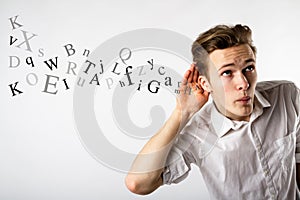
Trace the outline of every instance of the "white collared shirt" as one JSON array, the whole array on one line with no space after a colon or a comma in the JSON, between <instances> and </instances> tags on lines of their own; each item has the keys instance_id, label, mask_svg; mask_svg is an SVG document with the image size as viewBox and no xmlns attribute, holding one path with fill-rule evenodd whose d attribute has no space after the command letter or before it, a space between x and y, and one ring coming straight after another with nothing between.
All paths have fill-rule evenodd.
<instances>
[{"instance_id":1,"label":"white collared shirt","mask_svg":"<svg viewBox=\"0 0 300 200\"><path fill-rule=\"evenodd\" d=\"M300 163L300 91L293 83L286 81L270 81L257 83L255 94L254 109L251 115L249 122L241 121L233 121L220 114L213 103L206 105L198 112L193 117L182 131L173 146L168 156L167 163L163 175L164 184L177 183L181 181L187 176L190 169L190 164L193 163L199 167L208 190L210 194L211 199L226 199L230 200L239 199L261 200L262 199L287 199L291 200L296 199L296 193L299 194L296 181L296 163Z\"/></svg>"}]
</instances>

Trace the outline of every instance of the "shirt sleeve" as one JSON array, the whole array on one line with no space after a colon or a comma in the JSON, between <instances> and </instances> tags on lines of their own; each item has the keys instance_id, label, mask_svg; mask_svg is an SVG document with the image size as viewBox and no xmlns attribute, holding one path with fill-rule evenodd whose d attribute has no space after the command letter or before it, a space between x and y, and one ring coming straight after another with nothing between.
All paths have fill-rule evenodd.
<instances>
[{"instance_id":1,"label":"shirt sleeve","mask_svg":"<svg viewBox=\"0 0 300 200\"><path fill-rule=\"evenodd\" d=\"M166 165L162 175L163 179L163 183L166 184L178 183L185 179L188 175L189 172L191 168L191 164L196 162L195 153L195 147L197 147L197 143L196 145L194 144L199 142L195 137L193 133L194 132L196 131L196 123L194 120L193 122L188 124L181 132L177 138L170 151L167 158Z\"/></svg>"},{"instance_id":2,"label":"shirt sleeve","mask_svg":"<svg viewBox=\"0 0 300 200\"><path fill-rule=\"evenodd\" d=\"M184 153L183 154L179 153L176 153L175 146L170 153L168 157L168 162L170 162L171 158L175 159L174 161L166 166L163 173L163 183L166 184L178 183L185 179L188 175L189 172L191 168L191 161L190 163Z\"/></svg>"},{"instance_id":3,"label":"shirt sleeve","mask_svg":"<svg viewBox=\"0 0 300 200\"><path fill-rule=\"evenodd\" d=\"M297 113L296 112L297 116L296 127L295 126L296 134L296 151L295 153L296 163L300 163L300 92L299 88L296 87L296 94L295 92L296 96L295 105Z\"/></svg>"},{"instance_id":4,"label":"shirt sleeve","mask_svg":"<svg viewBox=\"0 0 300 200\"><path fill-rule=\"evenodd\" d=\"M300 119L299 115L297 119L296 130L296 151L295 153L296 163L300 163Z\"/></svg>"}]
</instances>

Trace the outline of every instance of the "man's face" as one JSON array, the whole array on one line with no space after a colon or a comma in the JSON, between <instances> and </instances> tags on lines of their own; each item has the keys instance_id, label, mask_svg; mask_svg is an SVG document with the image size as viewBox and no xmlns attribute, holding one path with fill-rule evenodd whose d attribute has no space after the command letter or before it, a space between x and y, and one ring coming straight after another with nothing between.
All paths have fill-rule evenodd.
<instances>
[{"instance_id":1,"label":"man's face","mask_svg":"<svg viewBox=\"0 0 300 200\"><path fill-rule=\"evenodd\" d=\"M209 70L208 74L210 79L208 85L210 91L214 101L219 111L228 118L241 121L241 120L248 121L253 110L254 94L257 78L255 56L249 45L245 44L220 50L221 49L216 50L209 54L209 57L212 63L209 66Z\"/></svg>"}]
</instances>

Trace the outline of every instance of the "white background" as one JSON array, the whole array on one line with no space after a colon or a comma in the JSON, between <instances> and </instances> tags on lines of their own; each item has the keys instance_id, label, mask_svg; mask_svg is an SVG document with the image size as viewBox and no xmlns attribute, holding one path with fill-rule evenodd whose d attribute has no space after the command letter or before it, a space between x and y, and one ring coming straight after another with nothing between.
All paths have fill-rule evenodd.
<instances>
[{"instance_id":1,"label":"white background","mask_svg":"<svg viewBox=\"0 0 300 200\"><path fill-rule=\"evenodd\" d=\"M198 169L193 167L189 177L179 185L164 186L148 196L139 196L129 193L124 184L124 174L103 166L88 153L80 142L73 119L72 89L65 91L61 81L57 86L59 90L57 95L43 93L46 78L45 74L52 74L71 81L70 86L75 79L74 75L66 73L68 60L79 64L85 59L82 55L84 49L92 50L111 37L120 33L140 28L162 28L171 30L182 34L195 40L199 33L215 25L223 23L228 24L240 23L249 25L252 29L254 42L258 49L257 61L259 80L287 79L293 81L299 86L300 82L298 77L300 36L299 20L300 16L300 2L295 0L278 1L243 1L239 0L221 1L214 0L206 1L194 0L188 1L160 0L144 1L140 0L130 1L102 0L96 1L6 1L2 0L0 4L0 95L0 199L14 200L18 199L38 200L42 199L61 200L132 199L153 199L157 200L190 198L188 199L208 199L208 194ZM33 52L26 51L22 48L17 48L13 45L9 47L9 36L21 37L20 30L24 30L38 35L31 42ZM52 72L44 65L43 61L56 56L60 57L58 69ZM9 68L9 55L15 55L21 58L20 66L15 68ZM71 42L77 51L73 57L67 57L66 53L62 47ZM8 85L19 81L18 87L24 93L13 97ZM18 21L23 27L13 31L8 18L19 15ZM35 73L38 77L38 83L34 86L30 86L26 81L26 76L30 73ZM27 66L24 59L31 55L36 63L34 68ZM45 54L42 58L38 56L38 48L43 48ZM137 103L132 109L140 110L143 104ZM165 107L167 114L173 109L169 105ZM183 66L182 72L189 66ZM108 102L98 102L102 105Z\"/></svg>"}]
</instances>

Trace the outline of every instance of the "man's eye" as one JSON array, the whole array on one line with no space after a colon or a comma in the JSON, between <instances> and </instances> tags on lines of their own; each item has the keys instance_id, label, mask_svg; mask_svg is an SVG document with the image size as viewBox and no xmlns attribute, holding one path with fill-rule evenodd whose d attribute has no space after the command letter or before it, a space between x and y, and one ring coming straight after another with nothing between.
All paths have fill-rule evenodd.
<instances>
[{"instance_id":1,"label":"man's eye","mask_svg":"<svg viewBox=\"0 0 300 200\"><path fill-rule=\"evenodd\" d=\"M254 66L252 65L248 66L243 70L246 72L253 71L254 70Z\"/></svg>"},{"instance_id":2,"label":"man's eye","mask_svg":"<svg viewBox=\"0 0 300 200\"><path fill-rule=\"evenodd\" d=\"M229 76L233 73L229 70L227 70L223 72L220 74L223 76Z\"/></svg>"}]
</instances>

